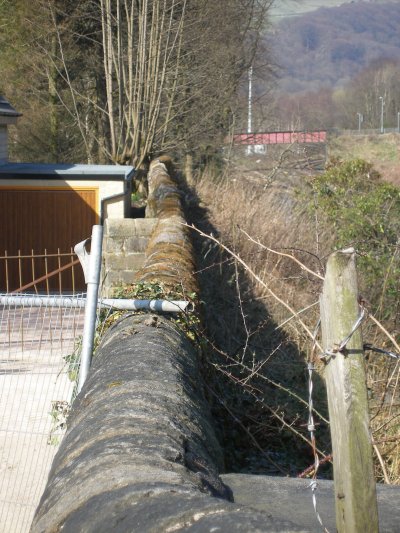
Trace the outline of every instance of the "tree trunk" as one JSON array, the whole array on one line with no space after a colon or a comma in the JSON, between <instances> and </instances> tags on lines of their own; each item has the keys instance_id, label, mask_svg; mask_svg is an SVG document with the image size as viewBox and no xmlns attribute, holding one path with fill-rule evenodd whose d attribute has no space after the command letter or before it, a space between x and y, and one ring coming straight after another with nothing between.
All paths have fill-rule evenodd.
<instances>
[{"instance_id":1,"label":"tree trunk","mask_svg":"<svg viewBox=\"0 0 400 533\"><path fill-rule=\"evenodd\" d=\"M193 170L193 155L190 153L186 153L185 160L185 175L187 183L191 188L195 185L194 181Z\"/></svg>"},{"instance_id":2,"label":"tree trunk","mask_svg":"<svg viewBox=\"0 0 400 533\"><path fill-rule=\"evenodd\" d=\"M51 161L54 163L59 160L58 137L59 124L58 117L58 106L59 98L57 90L57 81L59 76L56 64L57 51L58 47L57 36L54 32L51 37L51 41L50 60L48 76L49 95L50 117L50 147Z\"/></svg>"}]
</instances>

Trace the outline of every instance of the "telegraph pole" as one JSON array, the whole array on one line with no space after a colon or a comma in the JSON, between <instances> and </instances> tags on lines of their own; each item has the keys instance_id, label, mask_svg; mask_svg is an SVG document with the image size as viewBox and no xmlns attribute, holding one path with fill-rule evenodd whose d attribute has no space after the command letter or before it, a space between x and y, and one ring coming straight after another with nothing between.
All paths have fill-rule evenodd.
<instances>
[{"instance_id":1,"label":"telegraph pole","mask_svg":"<svg viewBox=\"0 0 400 533\"><path fill-rule=\"evenodd\" d=\"M248 119L247 130L248 138L247 142L249 143L250 139L250 136L252 132L252 83L253 71L253 67L251 66L248 71ZM248 143L246 152L249 156L252 152L252 145Z\"/></svg>"}]
</instances>

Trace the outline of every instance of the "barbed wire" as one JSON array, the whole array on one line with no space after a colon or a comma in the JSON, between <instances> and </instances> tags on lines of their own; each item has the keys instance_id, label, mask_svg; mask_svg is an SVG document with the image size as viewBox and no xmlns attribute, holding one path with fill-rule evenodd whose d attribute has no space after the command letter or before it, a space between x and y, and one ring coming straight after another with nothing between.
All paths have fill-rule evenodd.
<instances>
[{"instance_id":1,"label":"barbed wire","mask_svg":"<svg viewBox=\"0 0 400 533\"><path fill-rule=\"evenodd\" d=\"M364 352L365 351L372 351L378 353L383 354L395 359L400 359L400 354L379 348L367 343L363 345Z\"/></svg>"},{"instance_id":2,"label":"barbed wire","mask_svg":"<svg viewBox=\"0 0 400 533\"><path fill-rule=\"evenodd\" d=\"M309 432L312 446L314 461L313 473L309 488L311 488L314 511L318 521L325 533L330 533L324 524L317 508L317 487L318 489L317 475L320 464L316 443L316 426L313 413L314 409L313 400L313 375L316 370L315 366L315 362L318 358L328 363L330 359L340 353L347 355L346 346L356 332L361 326L363 322L368 316L368 311L361 300L359 304L360 308L360 313L357 319L353 325L350 332L335 348L325 350L320 356L316 356L317 337L321 322L319 318L313 334L313 343L307 367L308 373L308 391L309 395L308 402L308 419L307 428ZM388 356L397 360L400 359L400 354L374 346L369 343L363 343L363 351L371 351Z\"/></svg>"},{"instance_id":3,"label":"barbed wire","mask_svg":"<svg viewBox=\"0 0 400 533\"><path fill-rule=\"evenodd\" d=\"M326 349L322 354L320 354L319 358L328 362L330 358L334 357L339 353L344 353L347 345L355 333L360 327L364 320L368 315L367 309L362 305L360 305L361 311L350 332L336 347L330 349Z\"/></svg>"},{"instance_id":4,"label":"barbed wire","mask_svg":"<svg viewBox=\"0 0 400 533\"><path fill-rule=\"evenodd\" d=\"M331 349L327 349L318 357L322 360L326 360L327 363L330 359L330 358L336 356L338 352L345 354L346 347L348 343L354 334L361 326L363 322L368 316L368 311L364 305L360 303L360 313L352 328L350 332L338 345L338 346ZM374 346L368 343L363 343L363 351L371 351L385 355L395 359L400 359L400 354Z\"/></svg>"},{"instance_id":5,"label":"barbed wire","mask_svg":"<svg viewBox=\"0 0 400 533\"><path fill-rule=\"evenodd\" d=\"M308 419L307 428L309 432L311 441L314 460L314 469L311 481L309 487L312 492L312 499L314 511L318 521L325 533L329 533L329 531L324 524L317 508L317 490L318 488L317 475L320 464L319 456L316 447L316 428L313 411L314 410L313 401L313 374L315 371L315 353L317 341L316 341L321 321L319 318L313 334L313 344L307 366L308 374L308 389L309 393L308 406Z\"/></svg>"}]
</instances>

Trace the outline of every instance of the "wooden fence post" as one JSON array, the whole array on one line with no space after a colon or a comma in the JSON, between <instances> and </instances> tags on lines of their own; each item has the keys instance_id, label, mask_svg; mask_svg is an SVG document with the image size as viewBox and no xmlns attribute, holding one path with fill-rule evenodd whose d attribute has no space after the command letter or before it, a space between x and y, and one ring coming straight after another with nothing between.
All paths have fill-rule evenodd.
<instances>
[{"instance_id":1,"label":"wooden fence post","mask_svg":"<svg viewBox=\"0 0 400 533\"><path fill-rule=\"evenodd\" d=\"M372 447L369 424L365 368L361 330L358 328L342 351L328 357L325 371L333 453L336 519L338 533L374 533L378 531L378 518L376 492L372 458ZM354 249L349 249L333 253L329 258L321 300L321 322L323 349L329 352L335 352L341 343L350 333L359 315L357 279Z\"/></svg>"}]
</instances>

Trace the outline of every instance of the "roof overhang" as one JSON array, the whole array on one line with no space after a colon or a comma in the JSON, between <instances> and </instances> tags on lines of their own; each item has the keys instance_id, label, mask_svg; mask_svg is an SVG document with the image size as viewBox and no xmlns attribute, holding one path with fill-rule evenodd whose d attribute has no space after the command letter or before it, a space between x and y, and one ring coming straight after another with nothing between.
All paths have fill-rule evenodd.
<instances>
[{"instance_id":1,"label":"roof overhang","mask_svg":"<svg viewBox=\"0 0 400 533\"><path fill-rule=\"evenodd\" d=\"M21 113L17 112L15 109L4 97L0 96L0 125L16 124L18 117L22 116Z\"/></svg>"},{"instance_id":2,"label":"roof overhang","mask_svg":"<svg viewBox=\"0 0 400 533\"><path fill-rule=\"evenodd\" d=\"M34 181L35 179L64 180L113 181L130 181L133 177L135 170L133 166L115 165L97 165L75 164L65 164L5 163L0 165L0 181L3 179L28 179Z\"/></svg>"}]
</instances>

